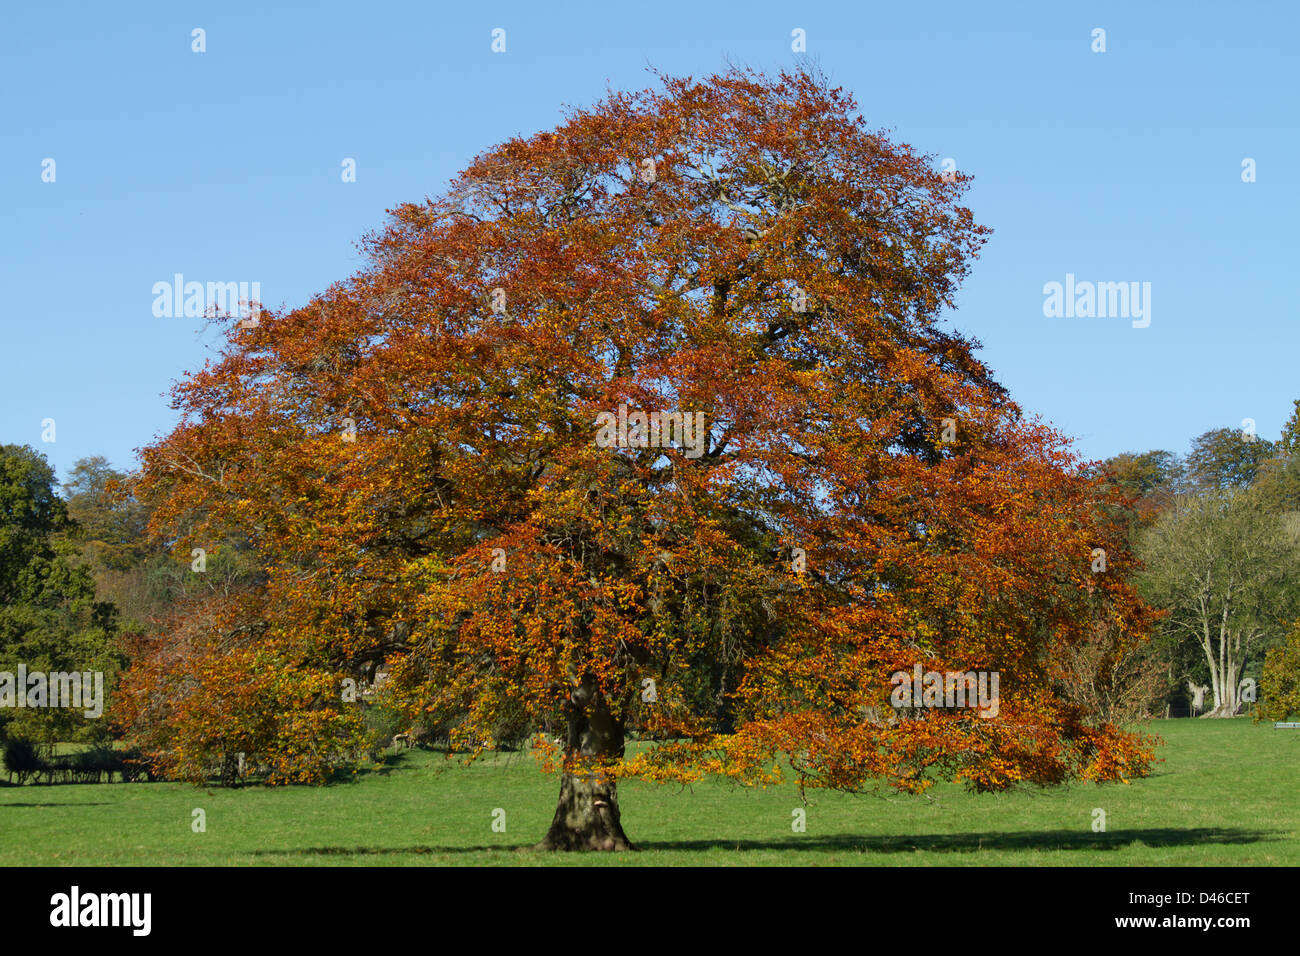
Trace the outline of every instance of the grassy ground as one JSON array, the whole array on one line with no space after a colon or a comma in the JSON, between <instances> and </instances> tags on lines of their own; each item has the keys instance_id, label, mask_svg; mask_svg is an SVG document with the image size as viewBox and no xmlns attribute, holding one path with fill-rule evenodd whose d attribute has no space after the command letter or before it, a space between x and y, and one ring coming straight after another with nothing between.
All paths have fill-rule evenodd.
<instances>
[{"instance_id":1,"label":"grassy ground","mask_svg":"<svg viewBox=\"0 0 1300 956\"><path fill-rule=\"evenodd\" d=\"M382 769L358 772L354 782L324 787L208 789L179 784L121 784L0 787L0 865L864 865L1300 865L1300 733L1242 719L1154 721L1150 729L1165 739L1154 775L1129 785L1080 785L1058 790L979 796L941 785L930 799L900 796L862 797L810 792L805 833L791 832L792 810L801 805L793 785L753 791L711 781L687 789L628 783L620 788L624 827L641 853L558 855L521 852L542 837L554 811L558 782L539 773L529 757L503 754L466 769L431 752L405 752ZM206 832L192 832L192 810L206 812ZM1094 808L1107 812L1106 832L1092 831ZM493 832L493 810L505 810L506 832Z\"/></svg>"}]
</instances>

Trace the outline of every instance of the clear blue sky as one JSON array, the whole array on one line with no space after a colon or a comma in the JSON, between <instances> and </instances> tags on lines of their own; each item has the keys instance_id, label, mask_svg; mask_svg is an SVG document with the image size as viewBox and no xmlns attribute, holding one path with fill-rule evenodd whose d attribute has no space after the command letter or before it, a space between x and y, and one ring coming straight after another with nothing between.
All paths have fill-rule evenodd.
<instances>
[{"instance_id":1,"label":"clear blue sky","mask_svg":"<svg viewBox=\"0 0 1300 956\"><path fill-rule=\"evenodd\" d=\"M983 341L985 358L1021 404L1074 436L1087 457L1160 447L1182 452L1195 434L1253 418L1262 436L1275 439L1300 389L1296 234L1300 5L1293 3L1055 3L985 4L678 2L554 4L252 3L10 3L0 16L0 195L5 223L0 239L0 443L30 444L46 453L62 478L78 457L102 453L121 468L175 420L165 395L171 381L200 365L215 339L196 319L154 317L152 285L179 272L196 281L258 280L267 306L296 305L361 265L353 243L395 204L437 193L471 157L507 137L553 127L564 104L587 105L613 88L650 86L649 64L675 74L706 75L733 61L765 70L795 63L790 31L804 29L808 52L837 83L853 91L870 123L976 177L968 204L994 232L949 321ZM1082 280L1151 282L1151 326L1135 330L1127 319L1044 318L1043 286L1068 274ZM340 181L345 156L357 161L357 183ZM1241 182L1245 157L1257 160L1257 182ZM206 53L190 51L195 27L206 30ZM496 27L506 29L506 53L490 51ZM56 442L41 442L45 418L56 420ZM56 160L56 182L41 182L46 157ZM1106 53L1091 51L1097 27L1106 30Z\"/></svg>"}]
</instances>

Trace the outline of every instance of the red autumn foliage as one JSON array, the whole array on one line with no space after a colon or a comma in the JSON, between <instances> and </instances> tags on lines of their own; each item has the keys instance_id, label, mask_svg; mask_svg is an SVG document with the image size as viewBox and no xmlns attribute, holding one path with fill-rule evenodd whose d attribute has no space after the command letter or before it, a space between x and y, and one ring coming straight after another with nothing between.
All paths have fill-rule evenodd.
<instances>
[{"instance_id":1,"label":"red autumn foliage","mask_svg":"<svg viewBox=\"0 0 1300 956\"><path fill-rule=\"evenodd\" d=\"M442 197L394 209L389 226L367 240L370 266L302 307L232 331L224 355L177 386L181 425L148 451L141 491L154 505L155 529L184 548L236 536L248 542L264 578L225 608L204 667L187 675L202 689L158 719L177 727L259 710L213 698L207 684L237 680L245 667L298 718L257 726L290 752L342 713L312 693L381 659L391 666L393 698L414 717L452 723L463 742L487 746L503 714L523 712L533 724L568 721L555 763L567 776L548 846L624 847L613 780L626 775L683 781L714 772L752 783L772 779L785 755L803 784L856 790L875 779L914 792L945 776L982 790L1144 774L1152 757L1148 741L1098 721L1057 693L1057 657L1101 620L1129 646L1144 638L1151 616L1132 590L1124 534L1105 517L1104 495L1055 431L1026 418L974 353L978 345L939 324L987 233L959 203L967 182L865 125L850 97L807 72L768 79L738 70L703 80L665 79L661 91L613 95L549 133L512 140L476 159ZM960 709L889 710L890 675L918 664L931 671L998 671L998 716ZM600 447L598 416L620 411L703 413L703 446ZM626 730L658 742L626 753ZM159 690L159 671L142 667L140 685ZM1093 548L1108 552L1107 572L1092 572Z\"/></svg>"}]
</instances>

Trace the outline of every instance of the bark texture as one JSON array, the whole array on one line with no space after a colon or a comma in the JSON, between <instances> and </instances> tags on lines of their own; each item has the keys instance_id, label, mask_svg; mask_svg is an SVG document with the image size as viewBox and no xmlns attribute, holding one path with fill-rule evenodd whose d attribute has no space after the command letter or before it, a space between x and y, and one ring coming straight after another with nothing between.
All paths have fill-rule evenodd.
<instances>
[{"instance_id":1,"label":"bark texture","mask_svg":"<svg viewBox=\"0 0 1300 956\"><path fill-rule=\"evenodd\" d=\"M572 851L598 850L605 851L634 849L622 828L615 780L596 769L588 771L563 772L555 817L546 835L536 849ZM611 713L592 676L588 674L571 693L567 707L567 724L565 746L566 764L572 760L595 761L597 765L621 758L624 751L624 726Z\"/></svg>"}]
</instances>

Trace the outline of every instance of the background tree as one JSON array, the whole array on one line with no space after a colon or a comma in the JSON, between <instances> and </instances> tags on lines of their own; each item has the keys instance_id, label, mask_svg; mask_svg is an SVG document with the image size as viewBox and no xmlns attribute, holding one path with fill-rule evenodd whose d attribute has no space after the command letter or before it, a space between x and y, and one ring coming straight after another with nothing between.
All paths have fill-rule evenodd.
<instances>
[{"instance_id":1,"label":"background tree","mask_svg":"<svg viewBox=\"0 0 1300 956\"><path fill-rule=\"evenodd\" d=\"M1167 663L1160 644L1149 642L1135 648L1125 641L1113 622L1100 616L1085 639L1064 646L1060 652L1060 695L1102 720L1120 727L1126 727L1152 716L1152 709L1167 693L1169 681Z\"/></svg>"},{"instance_id":2,"label":"background tree","mask_svg":"<svg viewBox=\"0 0 1300 956\"><path fill-rule=\"evenodd\" d=\"M1252 485L1252 494L1263 506L1277 513L1300 510L1300 454L1286 452L1286 435L1278 444L1274 457L1262 462Z\"/></svg>"},{"instance_id":3,"label":"background tree","mask_svg":"<svg viewBox=\"0 0 1300 956\"><path fill-rule=\"evenodd\" d=\"M1259 685L1260 700L1254 716L1255 720L1288 721L1300 716L1300 623L1290 629L1284 642L1268 650Z\"/></svg>"},{"instance_id":4,"label":"background tree","mask_svg":"<svg viewBox=\"0 0 1300 956\"><path fill-rule=\"evenodd\" d=\"M1187 477L1194 487L1211 490L1222 490L1248 487L1255 479L1262 465L1275 455L1274 444L1255 435L1246 435L1241 429L1220 428L1206 432L1195 439L1186 460Z\"/></svg>"},{"instance_id":5,"label":"background tree","mask_svg":"<svg viewBox=\"0 0 1300 956\"><path fill-rule=\"evenodd\" d=\"M1293 401L1293 412L1283 427L1281 436L1277 444L1277 451L1284 456L1293 457L1300 454L1300 399Z\"/></svg>"},{"instance_id":6,"label":"background tree","mask_svg":"<svg viewBox=\"0 0 1300 956\"><path fill-rule=\"evenodd\" d=\"M1137 552L1146 566L1142 592L1155 606L1170 609L1164 627L1195 642L1204 656L1216 704L1205 716L1234 716L1240 708L1240 682L1246 665L1298 612L1294 571L1300 559L1300 515L1276 512L1248 491L1206 491L1194 496L1184 496L1144 534Z\"/></svg>"},{"instance_id":7,"label":"background tree","mask_svg":"<svg viewBox=\"0 0 1300 956\"><path fill-rule=\"evenodd\" d=\"M198 539L165 548L156 540L147 559L129 570L119 586L149 612L148 631L125 644L133 660L130 677L121 688L112 714L114 724L146 753L155 773L199 783L218 775L222 785L233 786L241 781L240 765L261 768L268 784L323 782L363 746L364 717L357 708L344 707L336 674L312 665L314 657L244 611L265 578L249 543L236 536L222 539Z\"/></svg>"},{"instance_id":8,"label":"background tree","mask_svg":"<svg viewBox=\"0 0 1300 956\"><path fill-rule=\"evenodd\" d=\"M43 456L28 446L0 445L0 672L16 673L20 663L30 672L103 672L106 693L124 659L117 645L117 613L111 604L97 600L90 572L75 560L75 550L62 536L75 527L68 517L66 505L56 494L54 474ZM57 740L104 740L107 735L107 721L85 719L84 710L45 707L23 708L0 708L0 735L29 737L48 745Z\"/></svg>"},{"instance_id":9,"label":"background tree","mask_svg":"<svg viewBox=\"0 0 1300 956\"><path fill-rule=\"evenodd\" d=\"M103 456L91 456L77 461L62 488L68 514L76 526L76 539L84 557L96 569L125 571L141 564L147 555L147 517L141 504L125 490L129 475L113 468Z\"/></svg>"},{"instance_id":10,"label":"background tree","mask_svg":"<svg viewBox=\"0 0 1300 956\"><path fill-rule=\"evenodd\" d=\"M1152 523L1182 489L1185 479L1185 469L1177 454L1162 450L1154 450L1143 453L1124 452L1107 460L1095 471L1108 487L1114 489L1127 500L1124 510L1131 532Z\"/></svg>"},{"instance_id":11,"label":"background tree","mask_svg":"<svg viewBox=\"0 0 1300 956\"><path fill-rule=\"evenodd\" d=\"M135 645L148 629L165 616L187 582L161 544L148 540L148 516L144 505L131 493L132 475L112 467L101 455L79 459L61 488L72 525L62 534L75 549L77 562L85 565L94 579L97 594L118 608L124 646Z\"/></svg>"},{"instance_id":12,"label":"background tree","mask_svg":"<svg viewBox=\"0 0 1300 956\"><path fill-rule=\"evenodd\" d=\"M510 141L475 160L443 197L397 208L387 228L368 239L369 267L301 308L231 332L225 354L176 388L181 425L145 454L141 486L156 534L183 549L203 540L245 539L262 577L202 628L227 655L274 647L276 667L310 688L389 666L391 701L418 718L450 724L458 741L482 749L506 714L565 728L554 761L562 787L546 848L625 848L615 781L627 775L686 781L714 771L751 784L772 779L786 759L802 784L856 790L876 780L910 792L951 777L983 790L1145 773L1150 746L1059 695L1060 652L1103 620L1125 653L1148 632L1149 614L1125 579L1133 568L1106 489L1087 477L1059 435L1023 416L963 339L938 325L986 232L958 202L967 182L866 127L850 97L807 72L769 79L739 69L701 81L664 78L662 90L613 95L549 133ZM928 670L997 670L1001 676L999 717L933 707L887 715L891 673L917 664ZM597 441L599 414L701 413L700 444L637 430L613 448ZM291 695L304 715L337 711L323 693ZM135 707L140 726L174 719L171 711ZM629 729L659 741L633 754L624 750ZM307 721L270 730L268 742L310 730ZM1109 554L1104 573L1091 569L1095 548Z\"/></svg>"},{"instance_id":13,"label":"background tree","mask_svg":"<svg viewBox=\"0 0 1300 956\"><path fill-rule=\"evenodd\" d=\"M262 768L268 784L325 782L357 748L364 730L361 710L339 706L340 688L333 674L304 665L298 653L272 633L263 632L248 640L230 622L229 605L211 595L199 593L182 600L167 623L167 639L143 646L115 706L115 720L144 752L158 774L201 783L215 775L225 787L242 782L241 766Z\"/></svg>"}]
</instances>

